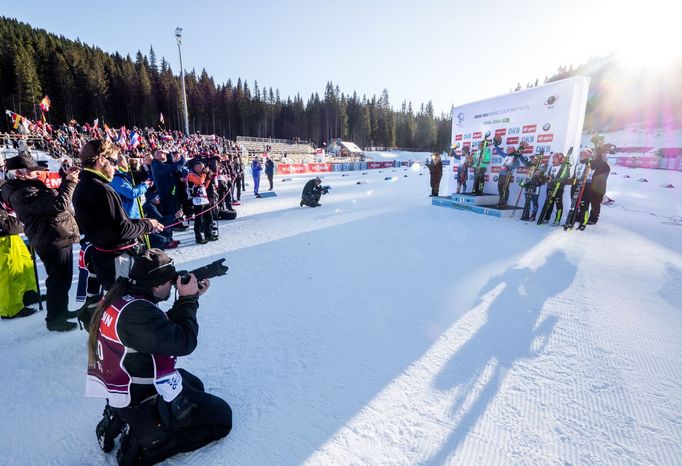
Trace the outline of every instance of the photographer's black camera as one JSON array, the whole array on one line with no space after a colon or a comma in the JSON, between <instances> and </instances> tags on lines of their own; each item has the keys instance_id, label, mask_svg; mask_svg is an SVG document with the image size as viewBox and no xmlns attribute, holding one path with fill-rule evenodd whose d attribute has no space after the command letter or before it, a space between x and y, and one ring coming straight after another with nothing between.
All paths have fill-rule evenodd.
<instances>
[{"instance_id":1,"label":"photographer's black camera","mask_svg":"<svg viewBox=\"0 0 682 466\"><path fill-rule=\"evenodd\" d=\"M221 258L209 264L190 271L182 270L177 272L178 276L180 276L182 285L190 282L190 274L194 274L197 280L198 281L209 278L212 278L225 275L229 269L229 267L223 264L226 258Z\"/></svg>"}]
</instances>

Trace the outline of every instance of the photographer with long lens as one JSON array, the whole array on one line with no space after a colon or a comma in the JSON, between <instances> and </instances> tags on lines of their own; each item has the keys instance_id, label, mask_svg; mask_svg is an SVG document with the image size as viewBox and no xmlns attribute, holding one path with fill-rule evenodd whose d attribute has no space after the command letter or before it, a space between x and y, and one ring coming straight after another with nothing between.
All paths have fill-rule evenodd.
<instances>
[{"instance_id":1,"label":"photographer with long lens","mask_svg":"<svg viewBox=\"0 0 682 466\"><path fill-rule=\"evenodd\" d=\"M321 186L322 181L320 177L316 177L306 183L303 189L300 204L300 206L306 205L310 207L315 207L322 205L318 202L323 194L327 194L329 188Z\"/></svg>"},{"instance_id":2,"label":"photographer with long lens","mask_svg":"<svg viewBox=\"0 0 682 466\"><path fill-rule=\"evenodd\" d=\"M187 371L175 367L177 357L191 354L197 346L199 297L207 291L210 285L208 277L224 274L228 269L219 261L190 273L176 271L172 260L161 250L151 249L133 259L127 279L119 278L100 303L91 325L88 346L89 361L86 390L87 396L108 398L108 403L96 431L101 448L108 453L114 448L114 438L123 433L117 457L119 465L155 464L180 452L193 451L228 435L232 426L231 408L224 400L205 392L201 380ZM168 312L162 311L156 304L169 299L173 285L177 290L178 298Z\"/></svg>"}]
</instances>

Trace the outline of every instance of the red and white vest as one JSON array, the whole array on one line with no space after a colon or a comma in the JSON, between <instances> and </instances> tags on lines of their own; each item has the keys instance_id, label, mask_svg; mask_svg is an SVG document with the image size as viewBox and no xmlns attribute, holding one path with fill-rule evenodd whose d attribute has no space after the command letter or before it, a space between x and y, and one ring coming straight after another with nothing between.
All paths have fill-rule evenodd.
<instances>
[{"instance_id":1,"label":"red and white vest","mask_svg":"<svg viewBox=\"0 0 682 466\"><path fill-rule=\"evenodd\" d=\"M122 408L130 405L130 387L132 383L144 385L154 385L157 392L167 402L172 401L182 390L182 377L175 368L176 357L152 354L148 356L153 359L154 374L152 378L135 377L130 375L125 368L125 360L127 355L136 352L133 348L125 347L118 336L117 327L120 316L125 310L127 306L136 301L147 301L141 297L126 295L111 304L103 313L100 323L97 341L97 359L94 367L88 366L86 386L86 396L107 398L111 407Z\"/></svg>"}]
</instances>

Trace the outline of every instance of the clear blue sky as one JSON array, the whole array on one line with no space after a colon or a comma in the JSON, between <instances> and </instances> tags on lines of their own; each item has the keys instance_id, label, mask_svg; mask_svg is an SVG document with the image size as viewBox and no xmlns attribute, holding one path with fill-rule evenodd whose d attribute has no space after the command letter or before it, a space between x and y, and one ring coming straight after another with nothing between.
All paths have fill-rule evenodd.
<instances>
[{"instance_id":1,"label":"clear blue sky","mask_svg":"<svg viewBox=\"0 0 682 466\"><path fill-rule=\"evenodd\" d=\"M305 100L314 91L322 93L326 82L331 80L347 93L378 94L387 87L392 105L398 109L402 100L412 101L415 111L421 102L432 100L437 112L448 111L452 104L461 104L508 92L510 88L552 74L559 65L584 62L592 55L604 54L632 43L638 31L654 20L659 24L676 16L662 6L667 0L651 0L645 4L623 0L572 0L568 2L547 0L413 1L347 1L303 0L281 1L262 0L242 1L120 1L100 3L89 1L52 2L26 0L4 3L0 14L18 19L48 31L98 46L107 51L135 54L139 48L146 54L152 44L159 58L164 55L176 73L180 69L173 32L176 26L184 28L183 58L186 69L205 69L220 83L237 77L278 89L283 97L300 92Z\"/></svg>"}]
</instances>

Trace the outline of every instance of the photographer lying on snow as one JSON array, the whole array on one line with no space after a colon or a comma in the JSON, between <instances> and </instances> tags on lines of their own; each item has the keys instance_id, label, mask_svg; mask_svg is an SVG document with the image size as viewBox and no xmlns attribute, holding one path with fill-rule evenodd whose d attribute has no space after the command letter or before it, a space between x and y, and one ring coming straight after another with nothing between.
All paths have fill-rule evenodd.
<instances>
[{"instance_id":1,"label":"photographer lying on snow","mask_svg":"<svg viewBox=\"0 0 682 466\"><path fill-rule=\"evenodd\" d=\"M317 177L313 179L308 181L304 187L302 194L302 198L300 202L300 206L306 205L312 207L322 206L319 202L320 199L323 194L327 194L330 187L328 186L321 186L321 178Z\"/></svg>"},{"instance_id":2,"label":"photographer lying on snow","mask_svg":"<svg viewBox=\"0 0 682 466\"><path fill-rule=\"evenodd\" d=\"M119 465L154 464L181 452L193 451L228 435L232 427L231 407L224 400L205 392L201 380L187 371L175 367L177 357L191 354L197 346L198 324L196 316L199 297L208 290L210 283L207 277L222 275L227 271L221 260L190 273L176 271L173 261L160 249L150 249L142 255L134 256L127 278L120 278L104 297L92 319L88 344L87 396L107 398L108 403L96 431L101 448L108 453L114 448L114 438L123 433L117 456ZM169 298L174 285L179 296L167 314L155 305Z\"/></svg>"}]
</instances>

